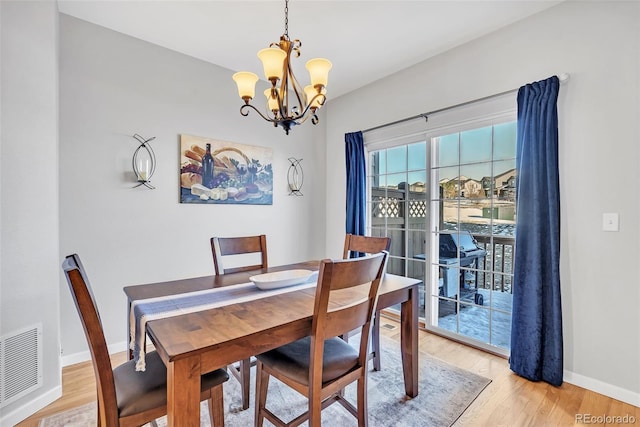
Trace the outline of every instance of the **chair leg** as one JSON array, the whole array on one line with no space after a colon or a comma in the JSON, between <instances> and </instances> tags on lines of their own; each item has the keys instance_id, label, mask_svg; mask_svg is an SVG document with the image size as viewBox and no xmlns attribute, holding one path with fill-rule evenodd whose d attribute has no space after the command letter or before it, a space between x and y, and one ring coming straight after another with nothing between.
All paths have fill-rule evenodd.
<instances>
[{"instance_id":1,"label":"chair leg","mask_svg":"<svg viewBox=\"0 0 640 427\"><path fill-rule=\"evenodd\" d=\"M322 406L321 387L318 385L317 389L309 388L308 405L308 419L309 427L321 427L321 416Z\"/></svg>"},{"instance_id":2,"label":"chair leg","mask_svg":"<svg viewBox=\"0 0 640 427\"><path fill-rule=\"evenodd\" d=\"M368 427L368 417L367 386L366 371L363 377L357 381L357 402L358 424L359 427Z\"/></svg>"},{"instance_id":3,"label":"chair leg","mask_svg":"<svg viewBox=\"0 0 640 427\"><path fill-rule=\"evenodd\" d=\"M208 400L208 406L210 417L210 422L212 427L224 427L224 412L223 389L223 385L221 384L211 389L211 396Z\"/></svg>"},{"instance_id":4,"label":"chair leg","mask_svg":"<svg viewBox=\"0 0 640 427\"><path fill-rule=\"evenodd\" d=\"M349 342L350 332L343 333L345 334L340 335L340 338L347 343ZM338 394L340 397L344 397L344 389L343 389L339 391Z\"/></svg>"},{"instance_id":5,"label":"chair leg","mask_svg":"<svg viewBox=\"0 0 640 427\"><path fill-rule=\"evenodd\" d=\"M241 392L242 398L242 410L249 408L250 382L250 377L251 359L244 359L239 362Z\"/></svg>"},{"instance_id":6,"label":"chair leg","mask_svg":"<svg viewBox=\"0 0 640 427\"><path fill-rule=\"evenodd\" d=\"M254 421L254 427L263 427L264 415L263 411L265 408L269 382L269 373L263 370L263 366L261 362L257 360L256 381L255 412Z\"/></svg>"},{"instance_id":7,"label":"chair leg","mask_svg":"<svg viewBox=\"0 0 640 427\"><path fill-rule=\"evenodd\" d=\"M376 371L381 371L380 342L380 311L376 311L373 319L372 338L372 350L374 354L373 361L373 369Z\"/></svg>"}]
</instances>

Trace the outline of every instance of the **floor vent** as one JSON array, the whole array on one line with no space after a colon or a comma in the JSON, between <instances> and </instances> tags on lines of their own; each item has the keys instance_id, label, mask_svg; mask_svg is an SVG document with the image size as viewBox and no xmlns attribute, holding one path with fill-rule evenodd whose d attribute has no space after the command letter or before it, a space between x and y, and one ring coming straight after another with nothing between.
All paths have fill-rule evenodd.
<instances>
[{"instance_id":1,"label":"floor vent","mask_svg":"<svg viewBox=\"0 0 640 427\"><path fill-rule=\"evenodd\" d=\"M42 386L42 324L37 325L0 337L0 407L4 407Z\"/></svg>"},{"instance_id":2,"label":"floor vent","mask_svg":"<svg viewBox=\"0 0 640 427\"><path fill-rule=\"evenodd\" d=\"M389 330L393 330L397 328L396 327L395 325L385 323L385 324L382 325L382 327Z\"/></svg>"}]
</instances>

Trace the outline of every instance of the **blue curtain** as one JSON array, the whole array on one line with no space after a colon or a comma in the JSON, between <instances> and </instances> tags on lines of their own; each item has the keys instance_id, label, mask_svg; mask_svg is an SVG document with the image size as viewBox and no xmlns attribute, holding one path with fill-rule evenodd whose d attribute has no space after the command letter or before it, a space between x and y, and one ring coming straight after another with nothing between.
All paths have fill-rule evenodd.
<instances>
[{"instance_id":1,"label":"blue curtain","mask_svg":"<svg viewBox=\"0 0 640 427\"><path fill-rule=\"evenodd\" d=\"M561 385L563 380L563 346L559 266L560 246L560 216L558 154L558 127L557 100L559 89L559 80L556 76L521 87L518 92L517 135L517 207L516 248L514 270L510 368L519 375L534 381L544 381L557 386Z\"/></svg>"},{"instance_id":2,"label":"blue curtain","mask_svg":"<svg viewBox=\"0 0 640 427\"><path fill-rule=\"evenodd\" d=\"M345 134L346 183L346 233L360 235L365 235L366 205L366 173L363 135L361 131Z\"/></svg>"}]
</instances>

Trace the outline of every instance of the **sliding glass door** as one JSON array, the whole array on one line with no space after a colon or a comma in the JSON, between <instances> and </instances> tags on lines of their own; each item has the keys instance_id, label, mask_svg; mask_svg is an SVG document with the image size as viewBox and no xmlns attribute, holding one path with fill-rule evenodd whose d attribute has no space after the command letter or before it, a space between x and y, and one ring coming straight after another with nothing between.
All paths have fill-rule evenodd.
<instances>
[{"instance_id":1,"label":"sliding glass door","mask_svg":"<svg viewBox=\"0 0 640 427\"><path fill-rule=\"evenodd\" d=\"M391 246L387 269L389 273L420 279L425 283L427 267L426 244L428 237L429 200L428 191L427 144L424 140L413 143L370 153L369 160L368 210L369 214L368 226L370 236L391 236ZM421 289L420 317L425 317L424 285Z\"/></svg>"},{"instance_id":2,"label":"sliding glass door","mask_svg":"<svg viewBox=\"0 0 640 427\"><path fill-rule=\"evenodd\" d=\"M515 208L516 190L515 149L516 122L509 122L446 135L432 139L433 162L431 211L438 222L432 222L430 240L434 249L430 262L431 283L430 314L428 324L451 333L498 348L510 349L511 305L516 212Z\"/></svg>"},{"instance_id":3,"label":"sliding glass door","mask_svg":"<svg viewBox=\"0 0 640 427\"><path fill-rule=\"evenodd\" d=\"M371 235L392 237L388 272L422 280L424 285L421 291L420 315L428 329L507 355L510 344L511 300L513 280L513 257L515 249L516 195L515 145L516 123L512 116L507 115L474 127L466 123L458 130L450 125L443 131L426 131L398 144L397 138L386 147L380 143L368 151L368 231Z\"/></svg>"}]
</instances>

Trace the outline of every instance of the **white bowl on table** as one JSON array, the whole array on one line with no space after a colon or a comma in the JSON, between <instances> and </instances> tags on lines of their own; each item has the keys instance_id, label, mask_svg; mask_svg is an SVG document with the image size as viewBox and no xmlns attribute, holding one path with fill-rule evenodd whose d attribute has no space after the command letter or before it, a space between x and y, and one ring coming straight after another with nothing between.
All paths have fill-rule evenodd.
<instances>
[{"instance_id":1,"label":"white bowl on table","mask_svg":"<svg viewBox=\"0 0 640 427\"><path fill-rule=\"evenodd\" d=\"M312 276L317 275L317 272L304 269L295 269L293 270L288 270L262 274L250 277L249 280L257 286L258 288L263 290L274 289L310 282L312 280Z\"/></svg>"}]
</instances>

